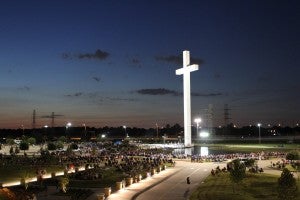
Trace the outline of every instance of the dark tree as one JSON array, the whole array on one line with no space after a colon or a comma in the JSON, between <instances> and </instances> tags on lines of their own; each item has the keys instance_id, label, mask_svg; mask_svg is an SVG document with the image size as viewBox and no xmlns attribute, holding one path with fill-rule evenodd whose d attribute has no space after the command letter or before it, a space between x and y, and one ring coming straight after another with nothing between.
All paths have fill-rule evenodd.
<instances>
[{"instance_id":1,"label":"dark tree","mask_svg":"<svg viewBox=\"0 0 300 200\"><path fill-rule=\"evenodd\" d=\"M287 152L286 159L289 160L299 160L300 159L299 152L295 150L293 151L292 151L288 153Z\"/></svg>"},{"instance_id":2,"label":"dark tree","mask_svg":"<svg viewBox=\"0 0 300 200\"><path fill-rule=\"evenodd\" d=\"M232 161L232 167L230 171L230 180L232 181L233 185L233 192L235 192L235 188L234 185L237 184L238 184L245 178L246 174L246 168L243 162L242 164L239 159L236 159Z\"/></svg>"},{"instance_id":3,"label":"dark tree","mask_svg":"<svg viewBox=\"0 0 300 200\"><path fill-rule=\"evenodd\" d=\"M57 147L56 146L53 142L49 142L51 143L48 143L48 150L56 150Z\"/></svg>"},{"instance_id":4,"label":"dark tree","mask_svg":"<svg viewBox=\"0 0 300 200\"><path fill-rule=\"evenodd\" d=\"M11 146L9 151L10 155L13 155L14 153L14 148Z\"/></svg>"},{"instance_id":5,"label":"dark tree","mask_svg":"<svg viewBox=\"0 0 300 200\"><path fill-rule=\"evenodd\" d=\"M78 145L76 143L72 143L70 146L71 149L73 150L77 150L78 149Z\"/></svg>"},{"instance_id":6,"label":"dark tree","mask_svg":"<svg viewBox=\"0 0 300 200\"><path fill-rule=\"evenodd\" d=\"M251 158L252 159L248 159L244 162L245 166L249 168L254 166L255 162L255 160Z\"/></svg>"},{"instance_id":7,"label":"dark tree","mask_svg":"<svg viewBox=\"0 0 300 200\"><path fill-rule=\"evenodd\" d=\"M28 142L24 141L23 140L20 144L20 150L23 150L24 152L25 155L25 151L29 149L29 145Z\"/></svg>"},{"instance_id":8,"label":"dark tree","mask_svg":"<svg viewBox=\"0 0 300 200\"><path fill-rule=\"evenodd\" d=\"M279 199L284 200L292 200L297 198L297 185L296 180L288 169L284 168L280 178L278 180L278 195Z\"/></svg>"}]
</instances>

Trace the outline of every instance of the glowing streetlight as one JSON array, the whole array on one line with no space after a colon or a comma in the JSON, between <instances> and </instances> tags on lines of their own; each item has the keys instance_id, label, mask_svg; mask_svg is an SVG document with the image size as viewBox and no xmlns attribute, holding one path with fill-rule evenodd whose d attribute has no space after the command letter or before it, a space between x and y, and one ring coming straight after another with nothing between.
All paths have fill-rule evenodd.
<instances>
[{"instance_id":1,"label":"glowing streetlight","mask_svg":"<svg viewBox=\"0 0 300 200\"><path fill-rule=\"evenodd\" d=\"M68 128L72 126L73 125L69 122L66 124L66 135L67 137L68 131L67 132Z\"/></svg>"},{"instance_id":2,"label":"glowing streetlight","mask_svg":"<svg viewBox=\"0 0 300 200\"><path fill-rule=\"evenodd\" d=\"M195 118L194 121L196 123L197 127L197 136L199 132L199 125L201 122L202 121L201 118Z\"/></svg>"},{"instance_id":3,"label":"glowing streetlight","mask_svg":"<svg viewBox=\"0 0 300 200\"><path fill-rule=\"evenodd\" d=\"M257 125L259 129L259 144L261 144L261 132L260 131L261 123L258 123Z\"/></svg>"}]
</instances>

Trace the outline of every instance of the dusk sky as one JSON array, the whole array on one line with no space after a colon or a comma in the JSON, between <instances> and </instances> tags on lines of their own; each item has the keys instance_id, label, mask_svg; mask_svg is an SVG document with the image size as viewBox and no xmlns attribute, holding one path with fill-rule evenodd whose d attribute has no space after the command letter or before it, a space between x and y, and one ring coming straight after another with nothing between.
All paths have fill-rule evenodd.
<instances>
[{"instance_id":1,"label":"dusk sky","mask_svg":"<svg viewBox=\"0 0 300 200\"><path fill-rule=\"evenodd\" d=\"M31 128L33 110L36 109L36 123L38 128L50 123L51 119L41 118L54 112L60 116L55 119L55 126L63 126L69 121L78 127L84 123L88 126L102 127L106 126L155 127L156 122L159 126L178 123L183 125L182 76L175 75L175 70L182 67L182 50L190 50L193 64L200 64L199 70L191 73L192 107L192 119L197 116L203 116L209 104L213 105L213 122L215 126L224 125L224 104L228 104L231 121L239 126L260 123L264 124L280 124L293 126L300 121L300 83L299 79L300 69L300 0L223 0L215 1L119 0L102 1L90 0L75 1L53 0L20 1L11 0L0 3L0 128L19 128L22 124L26 128Z\"/></svg>"}]
</instances>

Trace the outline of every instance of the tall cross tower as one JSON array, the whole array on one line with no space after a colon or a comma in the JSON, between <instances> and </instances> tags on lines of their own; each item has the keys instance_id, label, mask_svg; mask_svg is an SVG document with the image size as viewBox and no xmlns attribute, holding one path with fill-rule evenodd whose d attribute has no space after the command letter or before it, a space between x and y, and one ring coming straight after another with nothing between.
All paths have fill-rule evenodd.
<instances>
[{"instance_id":1,"label":"tall cross tower","mask_svg":"<svg viewBox=\"0 0 300 200\"><path fill-rule=\"evenodd\" d=\"M191 135L191 102L190 83L190 73L199 69L199 66L196 64L190 65L190 52L186 50L184 51L183 52L183 68L177 69L176 71L176 75L183 75L183 91L184 111L184 143L185 147L190 147L192 146Z\"/></svg>"}]
</instances>

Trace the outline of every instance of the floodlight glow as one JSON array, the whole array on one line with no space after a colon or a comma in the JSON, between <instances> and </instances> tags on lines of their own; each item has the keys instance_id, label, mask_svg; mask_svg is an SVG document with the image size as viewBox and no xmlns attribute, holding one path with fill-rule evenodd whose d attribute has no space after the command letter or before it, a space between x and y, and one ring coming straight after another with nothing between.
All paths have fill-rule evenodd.
<instances>
[{"instance_id":1,"label":"floodlight glow","mask_svg":"<svg viewBox=\"0 0 300 200\"><path fill-rule=\"evenodd\" d=\"M261 125L261 123L258 123L257 126L260 127Z\"/></svg>"},{"instance_id":2,"label":"floodlight glow","mask_svg":"<svg viewBox=\"0 0 300 200\"><path fill-rule=\"evenodd\" d=\"M44 128L48 128L48 125L45 125Z\"/></svg>"},{"instance_id":3,"label":"floodlight glow","mask_svg":"<svg viewBox=\"0 0 300 200\"><path fill-rule=\"evenodd\" d=\"M106 136L107 135L103 134L102 133L101 138L105 138Z\"/></svg>"},{"instance_id":4,"label":"floodlight glow","mask_svg":"<svg viewBox=\"0 0 300 200\"><path fill-rule=\"evenodd\" d=\"M72 125L69 121L67 124L67 127L73 126Z\"/></svg>"},{"instance_id":5,"label":"floodlight glow","mask_svg":"<svg viewBox=\"0 0 300 200\"><path fill-rule=\"evenodd\" d=\"M208 147L201 147L200 150L200 155L203 156L208 156L209 154Z\"/></svg>"},{"instance_id":6,"label":"floodlight glow","mask_svg":"<svg viewBox=\"0 0 300 200\"><path fill-rule=\"evenodd\" d=\"M19 181L14 181L16 182L11 182L3 184L2 183L2 187L9 187L14 186L21 185L21 182Z\"/></svg>"},{"instance_id":7,"label":"floodlight glow","mask_svg":"<svg viewBox=\"0 0 300 200\"><path fill-rule=\"evenodd\" d=\"M200 133L200 137L207 138L205 137L209 137L209 133L207 132L203 132L205 131L201 132Z\"/></svg>"},{"instance_id":8,"label":"floodlight glow","mask_svg":"<svg viewBox=\"0 0 300 200\"><path fill-rule=\"evenodd\" d=\"M195 117L194 122L198 124L199 123L202 121L201 118L196 118Z\"/></svg>"}]
</instances>

